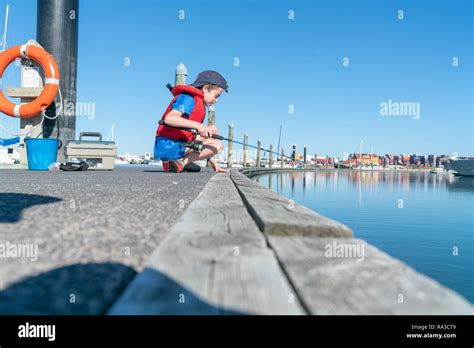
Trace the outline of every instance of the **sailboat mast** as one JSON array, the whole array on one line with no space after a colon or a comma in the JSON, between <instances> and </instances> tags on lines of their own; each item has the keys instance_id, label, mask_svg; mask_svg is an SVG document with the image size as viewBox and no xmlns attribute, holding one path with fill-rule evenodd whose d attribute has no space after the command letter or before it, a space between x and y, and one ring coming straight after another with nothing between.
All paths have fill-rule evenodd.
<instances>
[{"instance_id":1,"label":"sailboat mast","mask_svg":"<svg viewBox=\"0 0 474 348\"><path fill-rule=\"evenodd\" d=\"M3 44L2 52L3 51L5 51L6 47L6 43L7 29L8 25L9 9L9 4L7 4L6 9L6 14L4 27L3 40L2 38Z\"/></svg>"},{"instance_id":2,"label":"sailboat mast","mask_svg":"<svg viewBox=\"0 0 474 348\"><path fill-rule=\"evenodd\" d=\"M281 135L282 129L282 125L280 125L279 133L278 142L277 153L281 154L280 153L280 145ZM283 161L283 158L280 159ZM278 161L278 158L277 159Z\"/></svg>"}]
</instances>

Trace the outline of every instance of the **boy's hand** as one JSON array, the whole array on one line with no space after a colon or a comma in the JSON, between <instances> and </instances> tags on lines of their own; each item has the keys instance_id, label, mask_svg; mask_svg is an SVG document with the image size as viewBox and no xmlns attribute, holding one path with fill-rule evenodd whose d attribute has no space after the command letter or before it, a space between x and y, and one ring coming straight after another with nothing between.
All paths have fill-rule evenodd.
<instances>
[{"instance_id":1,"label":"boy's hand","mask_svg":"<svg viewBox=\"0 0 474 348\"><path fill-rule=\"evenodd\" d=\"M220 167L218 163L214 159L210 159L209 161L211 164L213 170L217 173L228 173L228 171Z\"/></svg>"},{"instance_id":2,"label":"boy's hand","mask_svg":"<svg viewBox=\"0 0 474 348\"><path fill-rule=\"evenodd\" d=\"M197 129L201 137L202 136L204 138L208 138L212 136L212 132L209 127L205 126L206 125L201 124Z\"/></svg>"}]
</instances>

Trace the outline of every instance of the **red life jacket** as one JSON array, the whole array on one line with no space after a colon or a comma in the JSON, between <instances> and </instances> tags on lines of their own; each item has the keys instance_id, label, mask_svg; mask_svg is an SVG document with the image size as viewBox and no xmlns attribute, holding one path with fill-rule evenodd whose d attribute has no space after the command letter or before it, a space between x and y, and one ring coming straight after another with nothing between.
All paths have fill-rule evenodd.
<instances>
[{"instance_id":1,"label":"red life jacket","mask_svg":"<svg viewBox=\"0 0 474 348\"><path fill-rule=\"evenodd\" d=\"M187 119L201 123L203 123L206 113L206 111L203 100L204 96L201 91L191 86L185 85L176 85L171 91L174 97L167 108L161 119L164 120L165 116L171 111L173 104L177 98L180 94L185 93L189 94L193 96L195 105L191 113ZM173 139L188 141L194 140L196 136L190 132L174 128L169 127L164 125L159 125L158 130L157 128L156 136L165 137Z\"/></svg>"}]
</instances>

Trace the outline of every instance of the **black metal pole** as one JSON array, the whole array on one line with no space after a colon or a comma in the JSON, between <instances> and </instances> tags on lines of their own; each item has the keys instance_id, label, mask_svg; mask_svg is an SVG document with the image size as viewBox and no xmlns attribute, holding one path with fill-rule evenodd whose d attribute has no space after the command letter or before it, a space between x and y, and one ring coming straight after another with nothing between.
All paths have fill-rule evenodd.
<instances>
[{"instance_id":1,"label":"black metal pole","mask_svg":"<svg viewBox=\"0 0 474 348\"><path fill-rule=\"evenodd\" d=\"M53 56L58 66L60 74L60 86L63 102L63 111L57 119L52 121L45 118L43 136L47 137L51 136L60 138L64 145L70 140L75 140L76 122L76 101L77 67L78 37L79 5L79 0L37 0L37 42L47 51ZM64 155L65 145L58 155L58 160L64 160ZM54 114L55 110L53 105L53 110L47 110ZM59 101L59 94L55 100Z\"/></svg>"}]
</instances>

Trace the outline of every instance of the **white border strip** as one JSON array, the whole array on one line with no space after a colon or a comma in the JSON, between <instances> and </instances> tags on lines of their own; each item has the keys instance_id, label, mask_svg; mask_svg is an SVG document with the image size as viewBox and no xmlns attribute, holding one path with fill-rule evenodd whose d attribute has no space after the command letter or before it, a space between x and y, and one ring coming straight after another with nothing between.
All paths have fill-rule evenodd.
<instances>
[{"instance_id":1,"label":"white border strip","mask_svg":"<svg viewBox=\"0 0 474 348\"><path fill-rule=\"evenodd\" d=\"M59 85L59 79L53 78L46 78L45 80L45 84L52 84Z\"/></svg>"},{"instance_id":2,"label":"white border strip","mask_svg":"<svg viewBox=\"0 0 474 348\"><path fill-rule=\"evenodd\" d=\"M20 109L22 105L15 105L14 109L14 113L13 111L15 117L20 117Z\"/></svg>"},{"instance_id":3,"label":"white border strip","mask_svg":"<svg viewBox=\"0 0 474 348\"><path fill-rule=\"evenodd\" d=\"M22 58L26 58L28 57L27 50L28 45L24 44L25 45L21 45L20 50L21 56Z\"/></svg>"}]
</instances>

